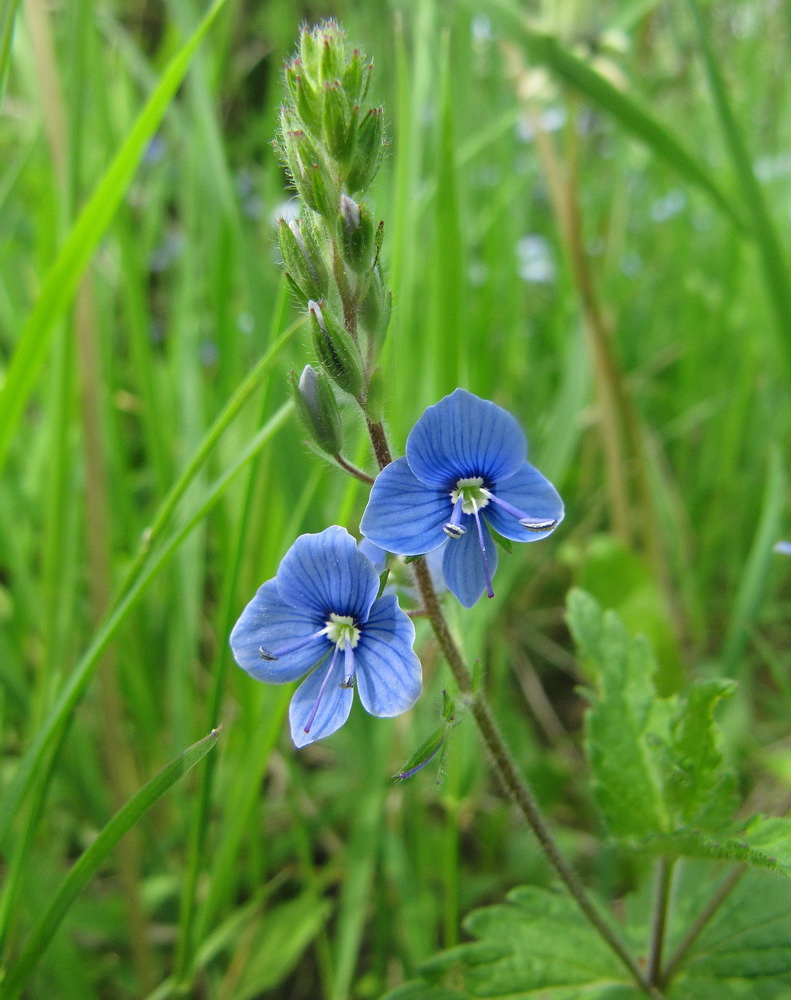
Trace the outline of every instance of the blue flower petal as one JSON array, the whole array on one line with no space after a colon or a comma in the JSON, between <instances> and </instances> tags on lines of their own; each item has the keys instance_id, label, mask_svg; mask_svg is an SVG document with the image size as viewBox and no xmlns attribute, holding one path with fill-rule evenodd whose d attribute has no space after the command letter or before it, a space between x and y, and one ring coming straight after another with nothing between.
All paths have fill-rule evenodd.
<instances>
[{"instance_id":1,"label":"blue flower petal","mask_svg":"<svg viewBox=\"0 0 791 1000\"><path fill-rule=\"evenodd\" d=\"M496 483L492 491L495 495L532 518L561 521L564 515L564 504L553 485L533 466L526 462L516 474L505 480ZM531 542L547 537L554 529L542 532L534 532L521 527L518 520L491 501L484 511L484 516L499 534L509 539L520 542Z\"/></svg>"},{"instance_id":2,"label":"blue flower petal","mask_svg":"<svg viewBox=\"0 0 791 1000\"><path fill-rule=\"evenodd\" d=\"M293 742L299 748L331 735L345 723L349 715L353 699L353 689L341 686L344 676L344 658L341 652L333 663L331 659L314 670L297 689L290 703L289 717ZM310 733L304 731L310 721L320 695L319 707L310 725Z\"/></svg>"},{"instance_id":3,"label":"blue flower petal","mask_svg":"<svg viewBox=\"0 0 791 1000\"><path fill-rule=\"evenodd\" d=\"M283 601L293 606L314 612L325 620L329 614L350 615L363 623L378 592L379 582L377 574L366 557L358 551L354 538L343 528L335 525L317 534L306 534L299 537L282 559L276 575L278 591Z\"/></svg>"},{"instance_id":4,"label":"blue flower petal","mask_svg":"<svg viewBox=\"0 0 791 1000\"><path fill-rule=\"evenodd\" d=\"M415 703L422 690L422 678L420 661L411 648L416 634L411 620L399 607L395 595L385 595L374 603L355 651L356 685L363 705L367 712L377 717L391 717L403 713Z\"/></svg>"},{"instance_id":5,"label":"blue flower petal","mask_svg":"<svg viewBox=\"0 0 791 1000\"><path fill-rule=\"evenodd\" d=\"M369 540L368 538L363 537L358 544L359 551L363 553L369 560L378 574L380 574L385 571L388 552Z\"/></svg>"},{"instance_id":6,"label":"blue flower petal","mask_svg":"<svg viewBox=\"0 0 791 1000\"><path fill-rule=\"evenodd\" d=\"M527 447L523 432L513 416L495 404L459 388L426 410L407 438L406 453L410 468L419 481L436 488L451 489L459 478L482 476L489 483L512 476L526 459Z\"/></svg>"},{"instance_id":7,"label":"blue flower petal","mask_svg":"<svg viewBox=\"0 0 791 1000\"><path fill-rule=\"evenodd\" d=\"M270 661L263 660L259 651L261 647L270 652L314 633L324 625L324 620L319 616L287 604L281 599L275 579L262 585L242 613L230 636L230 643L236 663L257 679L265 682L282 683L293 681L303 676L333 647L325 637L321 637L303 648Z\"/></svg>"},{"instance_id":8,"label":"blue flower petal","mask_svg":"<svg viewBox=\"0 0 791 1000\"><path fill-rule=\"evenodd\" d=\"M463 521L467 532L458 539L451 539L446 546L443 562L443 574L448 588L457 598L464 607L472 607L487 588L477 529L474 518L468 515ZM497 548L485 523L482 526L490 577L494 577L497 566Z\"/></svg>"},{"instance_id":9,"label":"blue flower petal","mask_svg":"<svg viewBox=\"0 0 791 1000\"><path fill-rule=\"evenodd\" d=\"M448 492L428 488L413 475L406 458L400 458L381 471L374 484L360 526L363 534L378 546L390 552L402 555L415 555L424 553L440 546L446 537L442 529L453 510Z\"/></svg>"}]
</instances>

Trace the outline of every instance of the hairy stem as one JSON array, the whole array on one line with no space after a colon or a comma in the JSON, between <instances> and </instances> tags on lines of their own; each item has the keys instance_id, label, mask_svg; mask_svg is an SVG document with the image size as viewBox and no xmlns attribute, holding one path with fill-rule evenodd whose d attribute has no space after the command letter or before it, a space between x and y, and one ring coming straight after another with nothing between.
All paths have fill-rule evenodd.
<instances>
[{"instance_id":1,"label":"hairy stem","mask_svg":"<svg viewBox=\"0 0 791 1000\"><path fill-rule=\"evenodd\" d=\"M549 862L586 917L627 969L641 989L655 1000L663 1000L658 988L650 983L631 954L594 903L584 885L560 850L531 790L517 770L483 694L475 689L471 673L453 637L438 600L425 559L420 557L412 565L425 612L462 695L469 707L491 759L504 786L531 828ZM380 470L393 461L383 426L368 421L369 432Z\"/></svg>"},{"instance_id":2,"label":"hairy stem","mask_svg":"<svg viewBox=\"0 0 791 1000\"><path fill-rule=\"evenodd\" d=\"M661 980L661 963L667 922L668 908L674 863L674 859L660 858L657 865L656 880L656 894L651 932L648 973L649 982L658 986Z\"/></svg>"},{"instance_id":3,"label":"hairy stem","mask_svg":"<svg viewBox=\"0 0 791 1000\"><path fill-rule=\"evenodd\" d=\"M344 470L354 477L369 485L373 484L374 478L369 475L365 472L354 465L339 453L333 456L334 460Z\"/></svg>"}]
</instances>

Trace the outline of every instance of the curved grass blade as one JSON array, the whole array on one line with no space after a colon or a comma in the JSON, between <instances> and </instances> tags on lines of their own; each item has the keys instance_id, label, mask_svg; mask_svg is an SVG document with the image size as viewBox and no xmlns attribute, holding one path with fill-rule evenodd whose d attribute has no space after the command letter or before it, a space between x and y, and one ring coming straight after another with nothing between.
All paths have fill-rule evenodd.
<instances>
[{"instance_id":1,"label":"curved grass blade","mask_svg":"<svg viewBox=\"0 0 791 1000\"><path fill-rule=\"evenodd\" d=\"M703 192L728 218L739 230L746 234L750 232L739 212L701 165L661 123L587 64L562 46L555 37L532 29L521 11L508 0L498 0L491 6L494 16L500 15L500 20L509 36L521 42L533 63L545 66L566 84L576 90L588 101L611 115L630 133L644 143L657 155Z\"/></svg>"},{"instance_id":2,"label":"curved grass blade","mask_svg":"<svg viewBox=\"0 0 791 1000\"><path fill-rule=\"evenodd\" d=\"M90 846L74 864L53 896L49 906L28 940L18 960L11 968L4 984L4 996L9 1000L14 1000L18 996L74 900L97 871L109 853L122 837L172 786L204 757L215 744L219 736L219 729L215 729L204 738L187 749L137 792L113 817Z\"/></svg>"},{"instance_id":3,"label":"curved grass blade","mask_svg":"<svg viewBox=\"0 0 791 1000\"><path fill-rule=\"evenodd\" d=\"M20 5L20 0L2 0L0 7L0 104L4 94L12 45L16 13Z\"/></svg>"},{"instance_id":4,"label":"curved grass blade","mask_svg":"<svg viewBox=\"0 0 791 1000\"><path fill-rule=\"evenodd\" d=\"M193 55L227 0L215 0L195 31L170 62L111 164L73 225L56 259L46 275L37 301L25 325L0 390L0 473L4 467L15 431L55 333L57 320L64 314L95 249L105 233L142 157L148 142L159 125L171 101L184 78Z\"/></svg>"},{"instance_id":5,"label":"curved grass blade","mask_svg":"<svg viewBox=\"0 0 791 1000\"><path fill-rule=\"evenodd\" d=\"M763 265L762 269L779 336L777 346L787 375L791 374L791 352L789 337L791 333L791 280L780 241L760 185L754 173L750 155L744 142L743 135L732 108L725 82L711 43L705 19L698 0L687 0L696 26L701 55L720 124L742 191L744 203L748 208L759 253Z\"/></svg>"},{"instance_id":6,"label":"curved grass blade","mask_svg":"<svg viewBox=\"0 0 791 1000\"><path fill-rule=\"evenodd\" d=\"M58 746L72 712L80 700L97 667L103 652L146 588L167 563L183 541L223 494L232 480L286 421L294 406L289 402L284 404L256 436L244 452L208 492L202 504L151 558L149 562L142 561L139 574L130 580L95 635L93 641L80 660L53 709L22 758L15 776L0 802L0 845L5 841L19 804L27 794L42 763ZM148 539L142 543L148 551Z\"/></svg>"}]
</instances>

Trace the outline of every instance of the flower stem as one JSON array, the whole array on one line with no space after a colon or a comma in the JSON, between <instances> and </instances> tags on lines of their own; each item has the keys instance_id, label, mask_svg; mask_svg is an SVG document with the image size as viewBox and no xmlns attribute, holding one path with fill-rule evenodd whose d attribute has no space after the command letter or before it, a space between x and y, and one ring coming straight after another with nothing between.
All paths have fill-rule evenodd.
<instances>
[{"instance_id":1,"label":"flower stem","mask_svg":"<svg viewBox=\"0 0 791 1000\"><path fill-rule=\"evenodd\" d=\"M333 456L336 463L349 474L367 484L372 485L374 481L374 478L350 462L339 453Z\"/></svg>"},{"instance_id":2,"label":"flower stem","mask_svg":"<svg viewBox=\"0 0 791 1000\"><path fill-rule=\"evenodd\" d=\"M483 694L475 689L472 676L451 632L438 600L425 558L419 558L412 564L424 609L462 695L468 705L502 783L530 826L549 862L583 913L627 969L640 988L654 1000L663 1000L662 993L650 983L626 947L593 902L584 885L560 850L531 790L517 770ZM393 461L383 426L369 421L367 426L380 470Z\"/></svg>"},{"instance_id":3,"label":"flower stem","mask_svg":"<svg viewBox=\"0 0 791 1000\"><path fill-rule=\"evenodd\" d=\"M648 971L649 982L653 984L659 984L661 980L661 965L668 911L668 906L674 863L674 859L660 858L657 865L656 882L656 896L652 923Z\"/></svg>"},{"instance_id":4,"label":"flower stem","mask_svg":"<svg viewBox=\"0 0 791 1000\"><path fill-rule=\"evenodd\" d=\"M669 983L688 952L699 936L744 875L748 869L745 864L732 870L723 881L715 894L687 931L685 935L669 959L666 966L661 975L661 982Z\"/></svg>"}]
</instances>

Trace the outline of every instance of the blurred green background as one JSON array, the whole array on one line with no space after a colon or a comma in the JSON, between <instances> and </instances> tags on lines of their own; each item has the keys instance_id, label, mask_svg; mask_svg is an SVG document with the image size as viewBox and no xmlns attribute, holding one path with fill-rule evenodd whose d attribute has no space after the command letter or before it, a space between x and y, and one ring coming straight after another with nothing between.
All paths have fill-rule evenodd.
<instances>
[{"instance_id":1,"label":"blurred green background","mask_svg":"<svg viewBox=\"0 0 791 1000\"><path fill-rule=\"evenodd\" d=\"M431 768L397 787L387 780L438 723L448 676L427 629L418 628L426 693L409 717L377 721L359 710L331 740L295 753L283 724L290 691L256 684L230 662L226 635L243 607L298 534L339 522L356 532L367 490L310 454L287 403L287 374L311 358L278 269L272 227L292 206L273 148L283 64L303 23L334 15L375 63L373 99L384 104L392 143L373 188L395 308L385 351L387 423L397 450L425 407L459 384L513 411L527 431L533 462L556 483L568 506L565 524L551 539L501 559L494 601L448 611L470 662L478 664L511 747L585 876L605 896L626 890L636 873L611 852L592 849L597 828L581 761L579 673L562 615L567 588L577 582L656 643L662 691L710 673L736 677L741 688L725 719L731 755L754 808L771 808L789 792L789 563L771 550L784 528L791 364L789 6L768 0L490 3L431 0L321 4L227 0L188 64L182 47L206 10L190 0L4 0L0 17L0 462L0 669L4 797L0 804L3 964L13 970L37 926L42 934L24 972L29 998L348 998L380 997L440 946L455 943L462 914L521 883L550 881L534 843L492 783L471 723L454 729L439 786ZM149 778L220 723L218 745L169 791L148 794L150 810L90 872L59 927L39 924L72 864ZM349 409L346 453L371 468L362 427Z\"/></svg>"}]
</instances>

